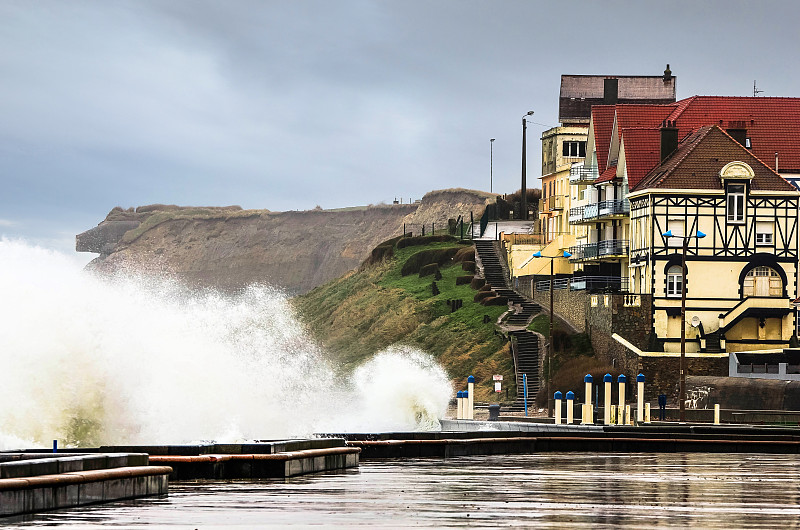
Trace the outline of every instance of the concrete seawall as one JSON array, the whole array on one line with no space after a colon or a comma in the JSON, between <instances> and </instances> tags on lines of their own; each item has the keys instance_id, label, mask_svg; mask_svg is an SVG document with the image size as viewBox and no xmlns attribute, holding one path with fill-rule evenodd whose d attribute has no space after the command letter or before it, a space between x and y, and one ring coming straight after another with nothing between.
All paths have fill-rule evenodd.
<instances>
[{"instance_id":1,"label":"concrete seawall","mask_svg":"<svg viewBox=\"0 0 800 530\"><path fill-rule=\"evenodd\" d=\"M0 458L0 516L10 516L146 496L167 494L168 478L173 469L165 466L149 466L147 454L100 454L56 456L44 453L1 453Z\"/></svg>"}]
</instances>

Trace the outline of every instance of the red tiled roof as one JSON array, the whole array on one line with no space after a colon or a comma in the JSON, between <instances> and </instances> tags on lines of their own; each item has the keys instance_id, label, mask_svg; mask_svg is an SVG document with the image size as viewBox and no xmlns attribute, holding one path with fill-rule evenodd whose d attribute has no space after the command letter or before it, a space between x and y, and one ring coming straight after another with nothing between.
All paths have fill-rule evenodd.
<instances>
[{"instance_id":1,"label":"red tiled roof","mask_svg":"<svg viewBox=\"0 0 800 530\"><path fill-rule=\"evenodd\" d=\"M616 118L618 130L634 127L645 127L650 128L660 126L665 119L675 110L676 104L662 105L656 105L622 104L616 106Z\"/></svg>"},{"instance_id":2,"label":"red tiled roof","mask_svg":"<svg viewBox=\"0 0 800 530\"><path fill-rule=\"evenodd\" d=\"M616 176L617 170L617 166L610 166L595 180L595 184L598 184L612 181Z\"/></svg>"},{"instance_id":3,"label":"red tiled roof","mask_svg":"<svg viewBox=\"0 0 800 530\"><path fill-rule=\"evenodd\" d=\"M596 105L592 107L592 117L594 133L595 148L597 156L598 170L602 171L606 169L614 119L615 110L615 106L611 105Z\"/></svg>"},{"instance_id":4,"label":"red tiled roof","mask_svg":"<svg viewBox=\"0 0 800 530\"><path fill-rule=\"evenodd\" d=\"M704 125L717 125L724 130L728 129L743 128L747 130L747 137L751 138L751 152L774 169L775 152L779 154L779 170L786 173L800 173L800 98L758 97L694 96L670 105L676 108L667 119L675 120L681 137Z\"/></svg>"},{"instance_id":5,"label":"red tiled roof","mask_svg":"<svg viewBox=\"0 0 800 530\"><path fill-rule=\"evenodd\" d=\"M751 182L752 190L787 191L797 191L794 187L724 131L718 126L705 126L692 133L680 143L678 149L661 164L653 168L635 187L629 187L633 191L656 188L667 189L698 189L723 190L723 183L719 176L720 170L728 163L734 161L742 161L750 165L755 174Z\"/></svg>"},{"instance_id":6,"label":"red tiled roof","mask_svg":"<svg viewBox=\"0 0 800 530\"><path fill-rule=\"evenodd\" d=\"M629 189L633 189L650 170L660 162L660 128L627 128L622 130L622 141L624 149L626 169Z\"/></svg>"}]
</instances>

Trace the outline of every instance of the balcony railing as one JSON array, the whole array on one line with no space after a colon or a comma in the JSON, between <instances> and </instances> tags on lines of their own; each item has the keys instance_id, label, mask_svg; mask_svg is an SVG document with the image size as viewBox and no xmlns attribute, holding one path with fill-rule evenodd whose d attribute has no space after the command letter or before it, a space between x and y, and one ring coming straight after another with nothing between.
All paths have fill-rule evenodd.
<instances>
[{"instance_id":1,"label":"balcony railing","mask_svg":"<svg viewBox=\"0 0 800 530\"><path fill-rule=\"evenodd\" d=\"M624 200L607 200L598 202L575 208L570 209L569 222L573 224L579 224L583 222L600 220L606 218L628 214L630 209L628 201Z\"/></svg>"},{"instance_id":2,"label":"balcony railing","mask_svg":"<svg viewBox=\"0 0 800 530\"><path fill-rule=\"evenodd\" d=\"M558 210L563 210L564 206L564 195L553 195L547 198L547 209L551 211Z\"/></svg>"},{"instance_id":3,"label":"balcony railing","mask_svg":"<svg viewBox=\"0 0 800 530\"><path fill-rule=\"evenodd\" d=\"M569 248L571 262L598 259L606 257L627 256L629 252L629 245L628 240L616 239L604 240L597 243L577 245Z\"/></svg>"},{"instance_id":4,"label":"balcony railing","mask_svg":"<svg viewBox=\"0 0 800 530\"><path fill-rule=\"evenodd\" d=\"M611 240L603 240L598 243L598 253L600 257L607 256L627 256L629 252L629 243L627 240L617 239Z\"/></svg>"},{"instance_id":5,"label":"balcony railing","mask_svg":"<svg viewBox=\"0 0 800 530\"><path fill-rule=\"evenodd\" d=\"M582 276L578 277L554 279L553 285L554 290L586 290L596 292L624 292L628 290L628 277L603 276ZM535 292L549 292L550 284L550 280L544 280L535 283Z\"/></svg>"},{"instance_id":6,"label":"balcony railing","mask_svg":"<svg viewBox=\"0 0 800 530\"><path fill-rule=\"evenodd\" d=\"M572 224L578 223L582 221L584 216L584 207L582 206L570 208L568 216L568 222Z\"/></svg>"},{"instance_id":7,"label":"balcony railing","mask_svg":"<svg viewBox=\"0 0 800 530\"><path fill-rule=\"evenodd\" d=\"M570 184L589 183L597 179L599 175L597 166L587 166L580 164L574 164L570 169Z\"/></svg>"}]
</instances>

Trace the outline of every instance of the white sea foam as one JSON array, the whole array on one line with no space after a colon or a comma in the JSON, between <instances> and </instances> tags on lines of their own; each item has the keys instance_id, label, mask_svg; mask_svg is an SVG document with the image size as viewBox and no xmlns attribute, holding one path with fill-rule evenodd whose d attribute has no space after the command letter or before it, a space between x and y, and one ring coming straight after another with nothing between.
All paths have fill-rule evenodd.
<instances>
[{"instance_id":1,"label":"white sea foam","mask_svg":"<svg viewBox=\"0 0 800 530\"><path fill-rule=\"evenodd\" d=\"M338 376L322 351L307 338L282 293L266 286L252 286L231 297L211 290L191 291L173 281L125 275L103 279L82 271L79 262L63 254L34 247L22 241L0 240L0 448L47 444L55 438L66 444L178 443L201 440L225 441L303 436L313 432L432 428L445 409L452 389L445 373L426 353L398 346L380 353L347 377Z\"/></svg>"}]
</instances>

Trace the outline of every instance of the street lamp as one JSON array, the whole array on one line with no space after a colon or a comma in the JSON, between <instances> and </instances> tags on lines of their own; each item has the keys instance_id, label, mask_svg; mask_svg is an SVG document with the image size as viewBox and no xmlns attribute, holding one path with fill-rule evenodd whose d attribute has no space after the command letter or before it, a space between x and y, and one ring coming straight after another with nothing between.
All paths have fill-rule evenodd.
<instances>
[{"instance_id":1,"label":"street lamp","mask_svg":"<svg viewBox=\"0 0 800 530\"><path fill-rule=\"evenodd\" d=\"M569 258L572 254L564 250L560 255L554 256L543 256L540 251L536 251L518 268L522 268L535 258L546 258L550 260L550 289L549 312L549 332L544 362L546 366L545 387L545 394L547 398L548 410L548 416L551 412L550 401L550 358L552 355L552 345L554 306L554 259L561 258Z\"/></svg>"},{"instance_id":2,"label":"street lamp","mask_svg":"<svg viewBox=\"0 0 800 530\"><path fill-rule=\"evenodd\" d=\"M534 114L534 111L530 110L522 118L522 129L523 133L522 138L522 164L521 187L521 209L520 220L527 220L527 209L526 186L526 118Z\"/></svg>"},{"instance_id":3,"label":"street lamp","mask_svg":"<svg viewBox=\"0 0 800 530\"><path fill-rule=\"evenodd\" d=\"M685 317L686 295L685 282L686 284L686 255L688 251L688 245L689 239L696 238L698 239L703 238L707 235L698 230L694 236L687 236L673 235L671 230L666 231L661 235L666 238L674 237L682 239L681 268L681 331L680 366L679 370L680 376L679 401L679 422L685 422L686 375L685 346Z\"/></svg>"},{"instance_id":4,"label":"street lamp","mask_svg":"<svg viewBox=\"0 0 800 530\"><path fill-rule=\"evenodd\" d=\"M495 138L491 138L490 141L490 193L492 193L493 171L493 143L495 140Z\"/></svg>"}]
</instances>

